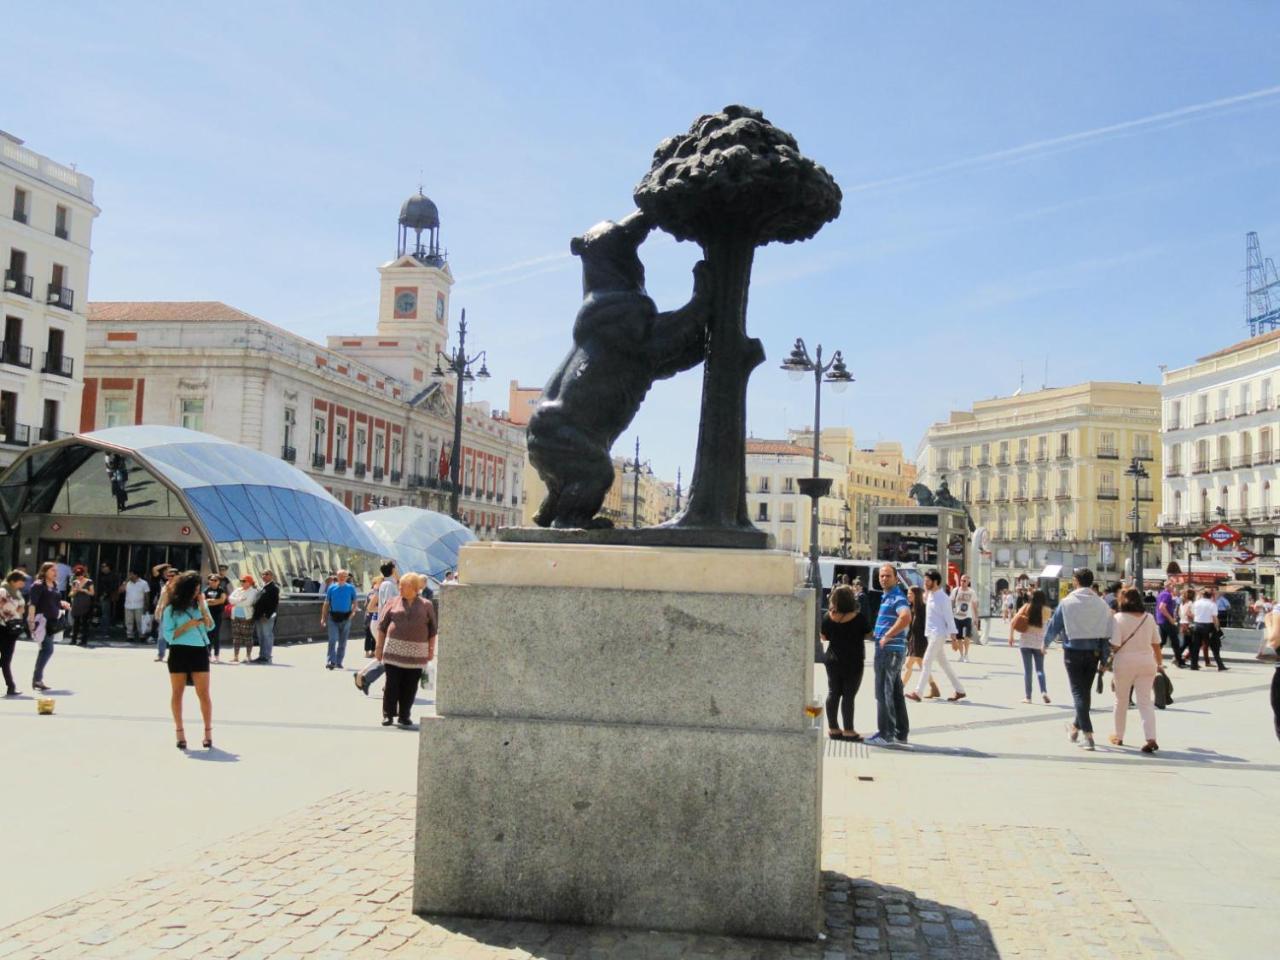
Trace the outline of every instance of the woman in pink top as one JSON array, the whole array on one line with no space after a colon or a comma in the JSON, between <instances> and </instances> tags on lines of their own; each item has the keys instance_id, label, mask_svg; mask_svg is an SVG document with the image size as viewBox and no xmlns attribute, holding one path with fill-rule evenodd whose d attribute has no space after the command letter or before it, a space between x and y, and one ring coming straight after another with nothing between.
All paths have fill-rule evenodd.
<instances>
[{"instance_id":1,"label":"woman in pink top","mask_svg":"<svg viewBox=\"0 0 1280 960\"><path fill-rule=\"evenodd\" d=\"M1146 741L1141 750L1145 753L1154 753L1159 748L1156 739L1156 719L1153 698L1153 685L1156 674L1162 670L1162 661L1159 632L1153 617L1145 611L1142 597L1138 590L1130 588L1121 592L1119 610L1115 615L1116 629L1112 647L1115 696L1114 720L1115 732L1109 740L1115 746L1123 745L1130 690L1134 690Z\"/></svg>"},{"instance_id":2,"label":"woman in pink top","mask_svg":"<svg viewBox=\"0 0 1280 960\"><path fill-rule=\"evenodd\" d=\"M388 600L379 611L375 628L375 656L386 668L383 703L383 726L390 726L394 720L403 728L413 728L410 712L423 671L434 657L437 637L437 624L434 605L421 593L427 581L426 576L418 573L403 573L398 582L399 595Z\"/></svg>"}]
</instances>

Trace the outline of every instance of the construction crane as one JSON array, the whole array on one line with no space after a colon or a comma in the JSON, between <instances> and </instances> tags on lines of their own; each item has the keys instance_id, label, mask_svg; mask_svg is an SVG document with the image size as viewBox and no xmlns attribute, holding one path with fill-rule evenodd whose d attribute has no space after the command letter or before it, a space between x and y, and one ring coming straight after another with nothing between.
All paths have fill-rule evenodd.
<instances>
[{"instance_id":1,"label":"construction crane","mask_svg":"<svg viewBox=\"0 0 1280 960\"><path fill-rule=\"evenodd\" d=\"M1245 314L1251 337L1276 330L1280 323L1280 281L1272 258L1262 256L1257 232L1250 231L1246 236L1246 283Z\"/></svg>"}]
</instances>

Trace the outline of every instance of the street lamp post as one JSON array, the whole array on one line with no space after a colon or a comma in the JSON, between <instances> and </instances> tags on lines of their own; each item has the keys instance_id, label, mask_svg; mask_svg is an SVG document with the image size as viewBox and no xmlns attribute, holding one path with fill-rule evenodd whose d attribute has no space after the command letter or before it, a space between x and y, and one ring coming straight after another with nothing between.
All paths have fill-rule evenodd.
<instances>
[{"instance_id":1,"label":"street lamp post","mask_svg":"<svg viewBox=\"0 0 1280 960\"><path fill-rule=\"evenodd\" d=\"M1134 500L1131 561L1135 583L1140 594L1145 594L1144 574L1143 541L1140 517L1140 482L1150 476L1135 455L1124 475L1133 477L1134 491Z\"/></svg>"},{"instance_id":2,"label":"street lamp post","mask_svg":"<svg viewBox=\"0 0 1280 960\"><path fill-rule=\"evenodd\" d=\"M831 384L837 392L842 392L854 379L845 366L841 351L836 350L829 362L824 365L822 348L819 344L812 359L802 339L797 337L791 355L780 365L793 379L800 380L807 371L814 376L815 398L813 437L812 477L799 480L800 491L811 498L810 539L810 585L814 590L815 603L814 638L815 654L820 651L820 635L822 616L822 581L819 563L819 501L830 489L831 479L820 477L821 386L824 381Z\"/></svg>"},{"instance_id":3,"label":"street lamp post","mask_svg":"<svg viewBox=\"0 0 1280 960\"><path fill-rule=\"evenodd\" d=\"M639 528L638 515L640 472L641 468L639 456L640 454L640 440L637 434L635 445L635 454L633 464L634 475L633 496L633 528Z\"/></svg>"},{"instance_id":4,"label":"street lamp post","mask_svg":"<svg viewBox=\"0 0 1280 960\"><path fill-rule=\"evenodd\" d=\"M476 355L468 357L466 353L466 317L465 308L460 313L458 346L447 354L437 349L437 362L432 374L433 381L444 382L451 373L456 377L455 398L454 436L450 460L450 514L454 520L461 521L460 510L461 448L463 413L463 383L489 379L490 375L485 363L486 351L481 351ZM480 369L473 374L470 368L475 361L480 361ZM445 360L445 366L441 367L441 360Z\"/></svg>"}]
</instances>

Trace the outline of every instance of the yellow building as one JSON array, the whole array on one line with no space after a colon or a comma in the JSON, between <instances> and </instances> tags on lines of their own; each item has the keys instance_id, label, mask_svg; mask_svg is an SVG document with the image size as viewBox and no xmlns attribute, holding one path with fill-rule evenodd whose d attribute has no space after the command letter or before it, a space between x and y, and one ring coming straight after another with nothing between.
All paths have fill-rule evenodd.
<instances>
[{"instance_id":1,"label":"yellow building","mask_svg":"<svg viewBox=\"0 0 1280 960\"><path fill-rule=\"evenodd\" d=\"M1149 476L1139 482L1137 501L1141 530L1152 531L1160 510L1160 394L1156 385L1110 382L1088 382L975 403L971 411L953 411L948 421L930 426L918 456L921 482L935 490L945 476L953 495L968 505L976 523L989 529L996 573L1037 573L1053 551L1084 558L1095 569L1118 573L1129 553L1125 533L1131 529L1135 497L1132 478L1124 475L1134 457ZM1149 547L1148 562L1158 560L1158 547Z\"/></svg>"},{"instance_id":2,"label":"yellow building","mask_svg":"<svg viewBox=\"0 0 1280 960\"><path fill-rule=\"evenodd\" d=\"M915 502L909 494L910 487L916 482L916 466L906 462L902 444L895 441L877 442L872 448L854 450L849 467L849 479L847 497L850 509L850 527L852 556L861 559L873 559L874 532L872 528L872 507L880 505L907 505Z\"/></svg>"}]
</instances>

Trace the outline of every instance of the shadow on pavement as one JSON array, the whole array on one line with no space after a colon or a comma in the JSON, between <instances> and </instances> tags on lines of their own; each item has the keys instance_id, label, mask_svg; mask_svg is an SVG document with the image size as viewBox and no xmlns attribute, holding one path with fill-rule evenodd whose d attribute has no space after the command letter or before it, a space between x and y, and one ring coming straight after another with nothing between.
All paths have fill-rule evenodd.
<instances>
[{"instance_id":1,"label":"shadow on pavement","mask_svg":"<svg viewBox=\"0 0 1280 960\"><path fill-rule=\"evenodd\" d=\"M974 960L998 960L999 956L989 925L970 911L918 896L911 890L824 870L820 883L824 921L820 938L813 941L785 941L672 932L546 924L525 921L439 916L418 919L485 944L537 960L567 956L635 958L697 956L733 958L737 960L817 960L854 955L860 958L921 957L962 957Z\"/></svg>"},{"instance_id":2,"label":"shadow on pavement","mask_svg":"<svg viewBox=\"0 0 1280 960\"><path fill-rule=\"evenodd\" d=\"M207 750L203 748L190 748L186 754L186 759L202 762L211 762L232 763L239 762L240 755L214 747Z\"/></svg>"}]
</instances>

